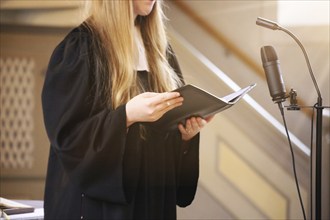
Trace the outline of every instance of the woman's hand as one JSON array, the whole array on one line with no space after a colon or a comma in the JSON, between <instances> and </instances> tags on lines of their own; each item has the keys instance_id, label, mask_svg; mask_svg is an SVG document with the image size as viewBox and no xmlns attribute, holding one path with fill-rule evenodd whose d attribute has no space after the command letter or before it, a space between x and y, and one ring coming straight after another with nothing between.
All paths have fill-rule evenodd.
<instances>
[{"instance_id":1,"label":"woman's hand","mask_svg":"<svg viewBox=\"0 0 330 220\"><path fill-rule=\"evenodd\" d=\"M192 117L186 120L186 123L184 127L182 124L179 124L178 126L180 133L181 131L182 136L182 140L187 141L188 141L194 137L197 133L199 133L202 128L209 122L213 119L214 115L213 115L204 119L200 117Z\"/></svg>"},{"instance_id":2,"label":"woman's hand","mask_svg":"<svg viewBox=\"0 0 330 220\"><path fill-rule=\"evenodd\" d=\"M157 120L170 110L181 105L182 105L183 99L178 92L172 92L158 93L146 92L136 96L129 101L126 105L127 127L131 125L136 122L152 122Z\"/></svg>"}]
</instances>

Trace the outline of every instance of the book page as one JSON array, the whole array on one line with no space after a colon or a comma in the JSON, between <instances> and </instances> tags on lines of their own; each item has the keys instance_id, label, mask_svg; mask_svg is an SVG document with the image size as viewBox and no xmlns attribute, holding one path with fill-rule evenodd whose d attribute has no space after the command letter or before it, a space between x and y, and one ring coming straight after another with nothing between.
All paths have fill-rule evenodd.
<instances>
[{"instance_id":1,"label":"book page","mask_svg":"<svg viewBox=\"0 0 330 220\"><path fill-rule=\"evenodd\" d=\"M3 214L7 215L11 215L23 213L29 213L34 211L34 207L21 203L11 200L0 197L0 209L3 216Z\"/></svg>"},{"instance_id":2,"label":"book page","mask_svg":"<svg viewBox=\"0 0 330 220\"><path fill-rule=\"evenodd\" d=\"M240 90L236 92L230 94L226 96L221 98L223 100L229 103L233 103L237 101L245 94L250 91L250 90L256 86L256 84L253 84Z\"/></svg>"},{"instance_id":3,"label":"book page","mask_svg":"<svg viewBox=\"0 0 330 220\"><path fill-rule=\"evenodd\" d=\"M1 209L6 208L27 208L32 207L21 203L16 202L12 200L7 199L0 197L0 205Z\"/></svg>"}]
</instances>

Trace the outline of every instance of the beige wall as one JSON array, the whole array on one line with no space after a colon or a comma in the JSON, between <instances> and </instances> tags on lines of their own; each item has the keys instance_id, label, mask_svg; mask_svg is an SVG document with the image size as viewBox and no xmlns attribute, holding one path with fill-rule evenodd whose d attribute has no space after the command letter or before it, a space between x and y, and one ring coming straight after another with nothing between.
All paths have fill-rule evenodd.
<instances>
[{"instance_id":1,"label":"beige wall","mask_svg":"<svg viewBox=\"0 0 330 220\"><path fill-rule=\"evenodd\" d=\"M35 64L32 69L33 75L33 101L33 111L31 115L33 127L32 137L31 143L33 143L31 155L31 163L16 167L14 167L16 163L12 160L20 160L19 156L15 158L11 156L17 147L13 145L12 154L6 157L2 157L1 165L0 194L3 197L18 199L43 199L44 181L47 164L49 148L49 143L45 131L43 121L43 116L41 106L41 92L44 80L44 76L47 66L49 58L54 48L63 37L67 30L65 29L48 29L32 27L16 26L2 26L0 34L1 40L1 60L15 59L19 60L28 59ZM2 127L1 131L8 130L11 136L15 131L15 129L10 129ZM1 121L5 120L5 111L1 111ZM6 93L1 93L1 100L5 99ZM6 74L6 70L2 68L1 75ZM8 165L11 160L13 165ZM2 152L5 152L2 147Z\"/></svg>"}]
</instances>

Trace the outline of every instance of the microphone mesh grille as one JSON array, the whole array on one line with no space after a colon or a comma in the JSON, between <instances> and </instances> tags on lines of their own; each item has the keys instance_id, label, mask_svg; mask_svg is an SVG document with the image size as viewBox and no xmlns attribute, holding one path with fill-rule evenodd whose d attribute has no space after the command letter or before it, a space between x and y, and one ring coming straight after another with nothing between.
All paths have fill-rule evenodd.
<instances>
[{"instance_id":1,"label":"microphone mesh grille","mask_svg":"<svg viewBox=\"0 0 330 220\"><path fill-rule=\"evenodd\" d=\"M276 52L272 46L263 46L261 49L261 55L262 61L263 63L268 62L279 60L278 59Z\"/></svg>"}]
</instances>

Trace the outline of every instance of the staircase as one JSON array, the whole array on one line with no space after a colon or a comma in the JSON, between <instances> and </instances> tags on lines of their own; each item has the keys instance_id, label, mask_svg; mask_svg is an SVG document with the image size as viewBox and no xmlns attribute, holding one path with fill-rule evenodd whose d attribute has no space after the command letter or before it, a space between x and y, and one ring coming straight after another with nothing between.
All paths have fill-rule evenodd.
<instances>
[{"instance_id":1,"label":"staircase","mask_svg":"<svg viewBox=\"0 0 330 220\"><path fill-rule=\"evenodd\" d=\"M261 45L272 44L276 40L280 58L287 54L283 62L284 81L291 85L304 85L295 88L298 92L298 98L313 106L313 91L310 87L310 80L305 68L301 53L294 44L289 44L284 36L264 32L254 24L256 17L265 15L275 18L274 1L167 1L169 7L166 13L169 19L169 37L182 69L186 83L194 84L221 97L253 83L257 83L257 87L231 108L218 114L210 124L201 132L200 161L200 178L198 190L193 204L183 209L178 207L178 219L303 219L292 170L292 158L282 120L277 106L272 103L264 77L256 73L262 70L259 52ZM44 71L51 52L54 47L70 29L78 23L79 3L46 1L31 5L24 1L1 1L1 55L25 57L32 58L35 63L34 70L36 74L35 94L40 94ZM36 98L34 119L35 131L33 138L35 144L33 153L34 161L31 168L13 169L2 169L1 174L1 193L26 199L42 199L47 153L44 146L48 143L40 116L40 101ZM298 178L307 216L310 209L310 122L311 112L286 112L286 117L292 140ZM319 51L318 56L313 57L311 63L316 65L317 78L320 82L325 104L329 106L329 61L329 40L322 41L319 46L315 41L319 37L313 35L306 48L314 54ZM324 125L324 199L325 216L329 216L329 172L330 124L329 117L325 118ZM206 19L204 25L230 37L230 41L225 40L226 44L221 44L191 17L187 16L177 4L182 2L191 7L192 11ZM291 57L297 58L297 62L288 63ZM326 31L321 31L321 36L328 36ZM241 48L241 52L236 52L236 47Z\"/></svg>"}]
</instances>

